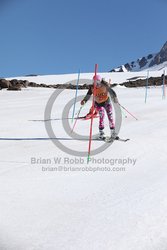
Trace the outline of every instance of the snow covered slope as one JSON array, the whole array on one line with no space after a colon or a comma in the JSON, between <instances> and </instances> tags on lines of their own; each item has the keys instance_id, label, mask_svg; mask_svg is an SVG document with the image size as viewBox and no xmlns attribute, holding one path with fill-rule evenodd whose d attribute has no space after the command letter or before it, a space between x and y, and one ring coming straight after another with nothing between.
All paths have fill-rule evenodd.
<instances>
[{"instance_id":1,"label":"snow covered slope","mask_svg":"<svg viewBox=\"0 0 167 250\"><path fill-rule=\"evenodd\" d=\"M48 75L32 76L28 77L24 76L7 78L7 79L11 80L15 78L19 80L27 80L30 82L49 84L61 84L65 83L70 82L75 79L74 84L78 78L78 74L70 74L62 75L64 74L60 75ZM111 83L121 83L125 82L134 77L139 78L137 77L143 78L147 78L147 71L142 71L144 72L124 72L126 73L118 72L113 72L107 73L109 72L103 73L104 72L100 73L99 74L108 81L111 81ZM84 84L86 81L86 79L91 80L92 80L94 74L92 73L81 73L80 76L80 84ZM149 76L156 77L160 77L163 73L163 68L160 70L156 70L156 68L155 67L155 71L150 71Z\"/></svg>"},{"instance_id":2,"label":"snow covered slope","mask_svg":"<svg viewBox=\"0 0 167 250\"><path fill-rule=\"evenodd\" d=\"M120 103L137 117L137 121L127 114L123 114L123 123L119 136L132 138L128 143L115 142L105 151L93 157L91 162L88 166L85 158L80 158L68 155L56 147L50 140L46 140L48 137L43 120L45 107L54 89L36 88L28 88L18 92L0 91L0 115L1 119L0 128L0 223L0 250L7 250L122 250L166 250L167 244L166 232L167 228L167 181L166 164L167 160L166 147L167 129L166 100L162 100L162 89L158 87L149 89L147 105L144 101L145 90L141 88L128 89L119 86L114 89L117 93ZM88 142L71 140L64 131L61 120L52 120L53 129L64 145L74 149L88 149ZM66 89L53 107L52 114L53 119L60 118L65 104L74 97L75 91ZM64 82L74 78L75 76L64 75L55 77L47 76L35 77L36 81L59 81ZM89 131L90 121L78 121L75 130L86 135ZM92 141L92 148L98 147L104 142ZM81 115L86 113L90 107L89 101L82 111ZM98 119L93 122L94 133L97 133ZM62 162L56 164L54 160L59 156ZM87 90L81 90L78 95L84 95ZM128 76L123 73L119 82ZM106 78L112 76L109 74L103 74ZM77 102L76 111L80 108ZM106 132L108 132L106 119ZM75 166L81 168L75 170ZM55 170L59 167L59 171Z\"/></svg>"}]
</instances>

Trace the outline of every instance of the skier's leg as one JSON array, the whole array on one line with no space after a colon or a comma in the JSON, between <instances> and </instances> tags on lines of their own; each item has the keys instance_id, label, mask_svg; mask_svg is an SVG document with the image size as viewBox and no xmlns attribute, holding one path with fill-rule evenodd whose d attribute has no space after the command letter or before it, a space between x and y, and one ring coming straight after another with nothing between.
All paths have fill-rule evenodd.
<instances>
[{"instance_id":1,"label":"skier's leg","mask_svg":"<svg viewBox=\"0 0 167 250\"><path fill-rule=\"evenodd\" d=\"M97 106L96 109L99 113L99 129L102 129L100 130L104 129L104 119L105 115L104 108L99 106Z\"/></svg>"},{"instance_id":2,"label":"skier's leg","mask_svg":"<svg viewBox=\"0 0 167 250\"><path fill-rule=\"evenodd\" d=\"M115 128L115 126L113 118L112 106L110 102L108 104L107 102L104 106L105 109L108 117L109 123L110 130L111 129Z\"/></svg>"},{"instance_id":3,"label":"skier's leg","mask_svg":"<svg viewBox=\"0 0 167 250\"><path fill-rule=\"evenodd\" d=\"M115 126L113 118L112 106L110 102L108 103L106 103L104 107L106 111L108 117L110 130L111 132L111 137L114 138L118 135L115 133Z\"/></svg>"},{"instance_id":4,"label":"skier's leg","mask_svg":"<svg viewBox=\"0 0 167 250\"><path fill-rule=\"evenodd\" d=\"M100 138L104 137L104 130L103 132L104 128L104 119L105 115L104 108L99 106L96 106L96 109L99 113L99 128Z\"/></svg>"}]
</instances>

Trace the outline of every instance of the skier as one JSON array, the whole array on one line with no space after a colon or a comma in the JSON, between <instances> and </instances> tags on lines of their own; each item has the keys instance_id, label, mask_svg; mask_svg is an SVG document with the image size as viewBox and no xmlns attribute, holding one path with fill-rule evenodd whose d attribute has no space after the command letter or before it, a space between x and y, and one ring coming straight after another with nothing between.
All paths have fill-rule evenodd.
<instances>
[{"instance_id":1,"label":"skier","mask_svg":"<svg viewBox=\"0 0 167 250\"><path fill-rule=\"evenodd\" d=\"M99 139L105 139L104 129L104 125L105 109L108 117L110 130L111 132L111 139L115 139L117 136L116 132L115 131L115 125L113 119L112 105L111 102L109 95L109 88L110 90L111 97L113 102L118 103L118 101L116 93L111 89L110 88L109 83L102 79L100 75L97 75L93 77L93 82L96 81L95 96L95 101L94 106L97 113L98 110L99 114ZM81 105L83 105L88 101L90 97L93 93L94 91L94 87L93 85L94 84L90 85L89 89L86 95L82 101L81 100ZM89 113L92 112L91 109Z\"/></svg>"}]
</instances>

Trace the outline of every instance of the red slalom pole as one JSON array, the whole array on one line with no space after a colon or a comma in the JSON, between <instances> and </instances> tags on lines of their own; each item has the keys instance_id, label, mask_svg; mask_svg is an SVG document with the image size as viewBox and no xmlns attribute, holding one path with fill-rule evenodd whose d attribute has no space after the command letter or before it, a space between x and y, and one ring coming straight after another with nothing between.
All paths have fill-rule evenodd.
<instances>
[{"instance_id":1,"label":"red slalom pole","mask_svg":"<svg viewBox=\"0 0 167 250\"><path fill-rule=\"evenodd\" d=\"M96 78L97 74L98 64L95 64L95 72L94 79L95 79L93 83L93 94L92 107L92 115L94 113L94 112L95 104L94 106L95 102L95 98L96 92L95 94L96 90ZM92 116L91 119L90 129L89 142L88 152L87 163L89 163L90 157L91 145L92 139L92 135L93 119L94 118L93 115Z\"/></svg>"}]
</instances>

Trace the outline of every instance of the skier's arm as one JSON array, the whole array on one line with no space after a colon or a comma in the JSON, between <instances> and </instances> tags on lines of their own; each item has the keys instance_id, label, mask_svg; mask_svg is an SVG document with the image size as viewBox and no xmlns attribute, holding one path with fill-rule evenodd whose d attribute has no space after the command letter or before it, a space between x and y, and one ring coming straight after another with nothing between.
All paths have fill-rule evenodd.
<instances>
[{"instance_id":1,"label":"skier's arm","mask_svg":"<svg viewBox=\"0 0 167 250\"><path fill-rule=\"evenodd\" d=\"M118 103L118 99L115 91L112 89L111 88L108 82L107 82L103 80L102 82L107 88L110 94L111 98L113 102Z\"/></svg>"},{"instance_id":2,"label":"skier's arm","mask_svg":"<svg viewBox=\"0 0 167 250\"><path fill-rule=\"evenodd\" d=\"M110 88L109 90L111 98L114 103L118 103L118 99L116 94L114 90Z\"/></svg>"},{"instance_id":3,"label":"skier's arm","mask_svg":"<svg viewBox=\"0 0 167 250\"><path fill-rule=\"evenodd\" d=\"M91 95L92 95L92 90L91 86L90 86L88 91L86 95L82 101L81 100L81 105L83 105L89 100Z\"/></svg>"}]
</instances>

